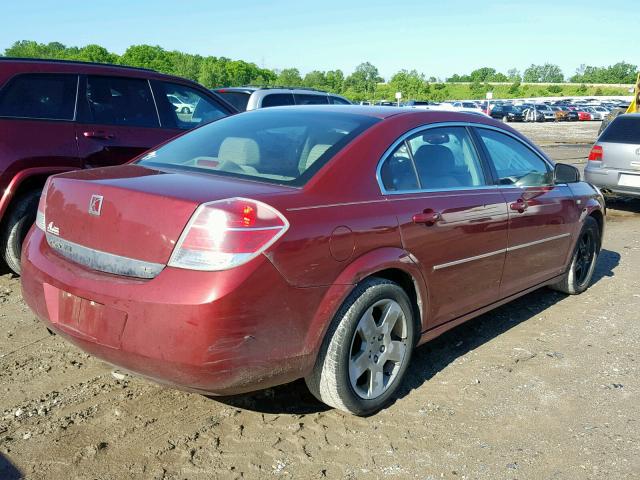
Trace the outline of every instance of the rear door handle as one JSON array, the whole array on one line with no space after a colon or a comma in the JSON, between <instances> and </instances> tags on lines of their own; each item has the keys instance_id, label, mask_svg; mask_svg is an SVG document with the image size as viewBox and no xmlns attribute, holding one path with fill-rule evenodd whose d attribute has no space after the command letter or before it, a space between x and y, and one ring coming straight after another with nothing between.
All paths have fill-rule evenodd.
<instances>
[{"instance_id":1,"label":"rear door handle","mask_svg":"<svg viewBox=\"0 0 640 480\"><path fill-rule=\"evenodd\" d=\"M105 131L99 130L97 131L87 131L83 132L83 136L86 138L90 138L101 139L110 140L115 138L115 135Z\"/></svg>"},{"instance_id":2,"label":"rear door handle","mask_svg":"<svg viewBox=\"0 0 640 480\"><path fill-rule=\"evenodd\" d=\"M517 212L522 213L528 208L528 203L525 201L527 200L519 199L517 201L510 204L510 209Z\"/></svg>"},{"instance_id":3,"label":"rear door handle","mask_svg":"<svg viewBox=\"0 0 640 480\"><path fill-rule=\"evenodd\" d=\"M438 212L434 211L430 209L427 209L420 213L413 215L412 219L414 223L419 224L432 225L441 220L443 216Z\"/></svg>"}]
</instances>

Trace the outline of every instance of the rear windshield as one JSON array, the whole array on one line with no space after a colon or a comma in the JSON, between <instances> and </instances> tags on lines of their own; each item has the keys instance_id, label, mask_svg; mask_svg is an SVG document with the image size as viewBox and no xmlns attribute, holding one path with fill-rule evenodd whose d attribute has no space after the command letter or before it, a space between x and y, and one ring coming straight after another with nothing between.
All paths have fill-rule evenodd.
<instances>
[{"instance_id":1,"label":"rear windshield","mask_svg":"<svg viewBox=\"0 0 640 480\"><path fill-rule=\"evenodd\" d=\"M270 182L297 186L305 183L325 163L354 138L379 120L372 117L354 114L330 112L319 114L317 110L304 111L282 108L253 111L225 118L196 129L156 150L150 152L136 163L152 167L177 169L258 179Z\"/></svg>"},{"instance_id":2,"label":"rear windshield","mask_svg":"<svg viewBox=\"0 0 640 480\"><path fill-rule=\"evenodd\" d=\"M244 92L227 91L219 90L215 92L224 97L224 99L230 103L240 111L246 111L248 103L250 97L250 93Z\"/></svg>"},{"instance_id":3,"label":"rear windshield","mask_svg":"<svg viewBox=\"0 0 640 480\"><path fill-rule=\"evenodd\" d=\"M629 144L640 144L640 116L620 115L614 119L608 127L604 131L598 140L600 142L622 143Z\"/></svg>"}]
</instances>

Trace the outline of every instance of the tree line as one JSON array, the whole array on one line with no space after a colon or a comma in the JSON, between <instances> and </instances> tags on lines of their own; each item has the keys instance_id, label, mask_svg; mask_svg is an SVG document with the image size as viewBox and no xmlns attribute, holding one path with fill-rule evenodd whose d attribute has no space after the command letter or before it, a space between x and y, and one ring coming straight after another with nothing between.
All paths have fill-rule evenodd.
<instances>
[{"instance_id":1,"label":"tree line","mask_svg":"<svg viewBox=\"0 0 640 480\"><path fill-rule=\"evenodd\" d=\"M302 75L296 67L277 70L262 68L253 63L221 57L196 55L177 51L168 51L159 46L143 45L132 45L121 55L110 52L102 46L93 44L82 47L67 46L58 42L42 43L26 40L16 42L4 51L5 56L18 57L63 59L116 64L153 69L157 71L191 79L209 88L217 87L250 85L267 86L285 86L314 88L341 94L352 100L393 99L395 92L400 91L405 99L442 101L453 98L484 98L485 92L498 90L500 98L525 96L599 94L586 87L585 83L635 83L637 66L623 62L605 67L581 65L576 72L568 81L576 84L575 88L552 85L536 89L524 83L560 83L566 80L559 66L547 63L543 65L530 65L522 74L515 68L502 73L493 68L485 67L474 70L468 74L455 74L443 80L425 75L415 70L400 70L385 82L376 67L368 62L360 63L350 75L346 75L340 69L325 71L315 70ZM626 91L611 89L605 91L600 89L602 93L625 95ZM511 84L503 87L491 85L491 82ZM462 87L456 83L469 83Z\"/></svg>"}]
</instances>

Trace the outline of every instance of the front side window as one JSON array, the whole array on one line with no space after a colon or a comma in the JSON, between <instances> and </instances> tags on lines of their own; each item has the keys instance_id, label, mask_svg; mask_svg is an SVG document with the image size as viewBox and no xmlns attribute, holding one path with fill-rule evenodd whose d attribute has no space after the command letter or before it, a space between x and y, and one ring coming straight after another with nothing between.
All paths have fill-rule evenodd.
<instances>
[{"instance_id":1,"label":"front side window","mask_svg":"<svg viewBox=\"0 0 640 480\"><path fill-rule=\"evenodd\" d=\"M379 120L372 117L346 113L319 116L314 112L302 112L291 109L272 110L267 108L228 117L197 129L149 153L140 160L139 164L157 168L167 168L257 179L265 181L296 186L304 184L327 162L354 138Z\"/></svg>"},{"instance_id":2,"label":"front side window","mask_svg":"<svg viewBox=\"0 0 640 480\"><path fill-rule=\"evenodd\" d=\"M380 176L386 190L399 192L418 189L425 190L445 190L455 188L472 188L486 185L485 177L480 160L466 127L439 127L425 130L410 137L399 145L395 151L386 159L381 167Z\"/></svg>"},{"instance_id":3,"label":"front side window","mask_svg":"<svg viewBox=\"0 0 640 480\"><path fill-rule=\"evenodd\" d=\"M145 127L159 127L158 116L149 84L147 80L131 78L100 76L87 76L86 98L91 123L114 125Z\"/></svg>"},{"instance_id":4,"label":"front side window","mask_svg":"<svg viewBox=\"0 0 640 480\"><path fill-rule=\"evenodd\" d=\"M546 162L537 154L521 142L508 135L490 129L478 128L477 132L482 140L489 154L490 159L496 172L500 185L533 186L552 185L552 173Z\"/></svg>"},{"instance_id":5,"label":"front side window","mask_svg":"<svg viewBox=\"0 0 640 480\"><path fill-rule=\"evenodd\" d=\"M350 105L351 103L347 100L337 96L332 96L328 97L330 98L332 104L343 105Z\"/></svg>"},{"instance_id":6,"label":"front side window","mask_svg":"<svg viewBox=\"0 0 640 480\"><path fill-rule=\"evenodd\" d=\"M195 89L179 84L167 82L154 82L154 90L159 112L163 127L170 128L187 129L225 117L227 114L218 103L204 95Z\"/></svg>"},{"instance_id":7,"label":"front side window","mask_svg":"<svg viewBox=\"0 0 640 480\"><path fill-rule=\"evenodd\" d=\"M78 75L52 74L24 74L13 78L0 92L0 116L5 117L60 120L73 120L75 115Z\"/></svg>"}]
</instances>

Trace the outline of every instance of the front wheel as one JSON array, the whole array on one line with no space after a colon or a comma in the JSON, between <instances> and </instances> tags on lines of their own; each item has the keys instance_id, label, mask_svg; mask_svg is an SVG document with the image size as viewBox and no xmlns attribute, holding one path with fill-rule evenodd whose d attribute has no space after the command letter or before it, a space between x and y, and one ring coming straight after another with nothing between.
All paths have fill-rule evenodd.
<instances>
[{"instance_id":1,"label":"front wheel","mask_svg":"<svg viewBox=\"0 0 640 480\"><path fill-rule=\"evenodd\" d=\"M565 275L559 282L550 286L555 290L568 294L573 295L579 294L585 291L591 283L601 244L600 230L597 222L593 217L587 216L579 237L576 246L568 272Z\"/></svg>"},{"instance_id":2,"label":"front wheel","mask_svg":"<svg viewBox=\"0 0 640 480\"><path fill-rule=\"evenodd\" d=\"M381 409L389 402L401 383L410 360L415 341L416 329L411 303L405 291L396 283L380 278L369 278L356 287L337 313L325 337L312 373L305 380L310 391L322 402L354 415L368 415Z\"/></svg>"}]
</instances>

